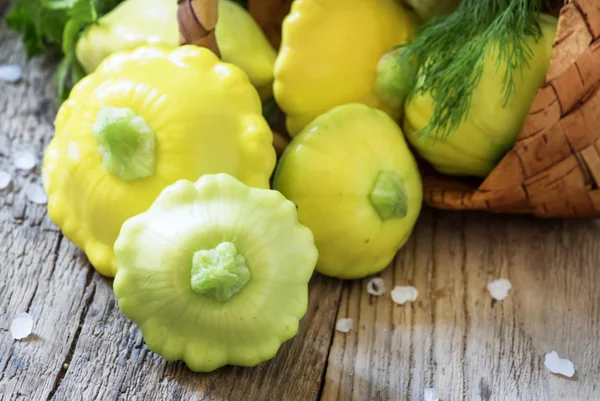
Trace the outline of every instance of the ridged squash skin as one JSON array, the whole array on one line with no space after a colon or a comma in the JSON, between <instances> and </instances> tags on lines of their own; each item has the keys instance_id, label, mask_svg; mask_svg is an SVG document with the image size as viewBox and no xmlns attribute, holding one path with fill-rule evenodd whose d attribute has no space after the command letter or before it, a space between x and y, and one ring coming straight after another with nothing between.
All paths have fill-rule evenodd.
<instances>
[{"instance_id":1,"label":"ridged squash skin","mask_svg":"<svg viewBox=\"0 0 600 401\"><path fill-rule=\"evenodd\" d=\"M275 172L274 187L298 206L299 221L312 230L320 254L316 270L325 275L347 279L358 279L383 270L409 238L420 213L422 202L422 181L416 162L407 145L399 126L383 111L361 104L349 104L336 107L318 117L293 139L286 149Z\"/></svg>"},{"instance_id":2,"label":"ridged squash skin","mask_svg":"<svg viewBox=\"0 0 600 401\"><path fill-rule=\"evenodd\" d=\"M177 0L125 0L110 12L100 18L98 22L87 27L83 35L78 41L76 47L76 57L87 73L92 73L104 59L115 52L132 50L140 46L157 46L174 49L179 46L179 28L177 18ZM276 52L270 44L260 28L249 13L244 8L230 0L218 0L218 17L215 33L223 62L235 64L248 74L250 81L257 89L263 102L272 96L273 71L276 57Z\"/></svg>"},{"instance_id":3,"label":"ridged squash skin","mask_svg":"<svg viewBox=\"0 0 600 401\"><path fill-rule=\"evenodd\" d=\"M361 103L383 110L396 119L402 110L395 110L387 106L376 94L375 83L378 63L384 53L394 47L406 42L416 26L416 17L397 0L295 0L288 15L284 20L282 28L282 42L275 66L274 94L278 104L287 116L287 129L293 137L315 118L336 106L351 103Z\"/></svg>"},{"instance_id":4,"label":"ridged squash skin","mask_svg":"<svg viewBox=\"0 0 600 401\"><path fill-rule=\"evenodd\" d=\"M123 222L147 209L165 187L180 179L196 180L204 174L228 173L250 186L268 188L276 157L272 142L272 133L263 116L259 96L243 71L234 65L221 62L209 49L192 46L183 46L173 50L142 46L131 52L115 53L104 61L95 72L87 76L74 87L67 101L61 106L55 121L55 134L44 155L43 184L48 196L48 212L51 219L75 245L84 250L93 266L103 275L113 277L118 269L112 247ZM95 133L99 122L114 125L112 119L103 117L107 110L125 111L136 116L132 123L145 125L154 138L154 148L133 164L136 168L154 158L153 166L140 166L151 175L132 179L128 175L111 172L107 167L113 166ZM110 153L113 162L120 157L126 174L140 174L128 167L131 160L118 152L129 150L126 145ZM111 141L124 140L126 131L116 126L115 136ZM131 141L137 141L135 129Z\"/></svg>"},{"instance_id":5,"label":"ridged squash skin","mask_svg":"<svg viewBox=\"0 0 600 401\"><path fill-rule=\"evenodd\" d=\"M296 206L276 191L248 187L228 174L204 175L196 182L181 180L166 188L148 210L126 221L115 245L119 269L114 281L114 289L121 312L140 326L145 341L149 348L169 361L183 360L192 371L208 372L225 365L253 366L274 356L282 343L296 335L299 322L306 312L308 300L308 286L318 255L311 231L298 223ZM242 288L226 299L216 299L210 292L198 293L194 277L195 253L217 252L217 257L212 259L217 269L206 276L205 287L225 287L234 269L224 273L219 267L227 266L233 248L237 253L235 262L248 268ZM222 251L223 243L230 247L227 253Z\"/></svg>"}]
</instances>

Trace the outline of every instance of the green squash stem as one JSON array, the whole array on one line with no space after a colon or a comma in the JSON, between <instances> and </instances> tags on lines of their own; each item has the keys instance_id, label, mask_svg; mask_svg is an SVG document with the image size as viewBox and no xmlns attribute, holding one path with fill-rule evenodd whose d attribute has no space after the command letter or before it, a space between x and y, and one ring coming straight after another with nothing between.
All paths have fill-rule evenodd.
<instances>
[{"instance_id":1,"label":"green squash stem","mask_svg":"<svg viewBox=\"0 0 600 401\"><path fill-rule=\"evenodd\" d=\"M191 273L191 289L196 293L212 297L221 302L225 302L238 292L249 282L251 275L246 263L245 259L237 250L234 244L230 242L223 242L213 249L207 250L201 250L194 253L193 257Z\"/></svg>"},{"instance_id":2,"label":"green squash stem","mask_svg":"<svg viewBox=\"0 0 600 401\"><path fill-rule=\"evenodd\" d=\"M401 177L396 173L388 171L381 171L378 176L372 189L369 195L369 200L382 221L403 218L407 215L408 209L408 199L405 186Z\"/></svg>"},{"instance_id":3,"label":"green squash stem","mask_svg":"<svg viewBox=\"0 0 600 401\"><path fill-rule=\"evenodd\" d=\"M411 64L397 62L404 50L404 45L402 45L391 49L383 54L378 63L376 71L375 87L375 91L379 99L387 105L391 109L400 113L404 106L405 101L411 89L411 83L410 79L418 68L416 63Z\"/></svg>"},{"instance_id":4,"label":"green squash stem","mask_svg":"<svg viewBox=\"0 0 600 401\"><path fill-rule=\"evenodd\" d=\"M104 166L107 171L118 176L125 181L132 181L154 175L155 163L155 134L144 119L129 108L120 108L105 106L98 111L92 133L98 143L98 151L102 157Z\"/></svg>"}]
</instances>

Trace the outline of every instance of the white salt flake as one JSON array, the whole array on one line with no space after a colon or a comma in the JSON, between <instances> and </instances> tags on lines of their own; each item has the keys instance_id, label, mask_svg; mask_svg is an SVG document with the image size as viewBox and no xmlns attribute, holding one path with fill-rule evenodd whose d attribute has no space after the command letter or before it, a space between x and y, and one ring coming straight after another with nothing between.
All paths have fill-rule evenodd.
<instances>
[{"instance_id":1,"label":"white salt flake","mask_svg":"<svg viewBox=\"0 0 600 401\"><path fill-rule=\"evenodd\" d=\"M379 296L383 295L386 291L385 287L385 283L383 279L381 278L372 278L367 284L367 292L372 295Z\"/></svg>"},{"instance_id":2,"label":"white salt flake","mask_svg":"<svg viewBox=\"0 0 600 401\"><path fill-rule=\"evenodd\" d=\"M391 295L393 302L402 305L409 301L412 302L416 300L418 296L419 292L415 287L409 286L397 286L391 291Z\"/></svg>"},{"instance_id":3,"label":"white salt flake","mask_svg":"<svg viewBox=\"0 0 600 401\"><path fill-rule=\"evenodd\" d=\"M29 201L38 204L46 204L48 200L47 196L43 188L40 184L29 184L25 191L26 196Z\"/></svg>"},{"instance_id":4,"label":"white salt flake","mask_svg":"<svg viewBox=\"0 0 600 401\"><path fill-rule=\"evenodd\" d=\"M27 337L32 333L33 325L33 318L28 313L22 312L17 314L13 320L10 325L10 331L13 338L18 340L23 339Z\"/></svg>"},{"instance_id":5,"label":"white salt flake","mask_svg":"<svg viewBox=\"0 0 600 401\"><path fill-rule=\"evenodd\" d=\"M25 170L27 171L33 169L37 163L35 154L31 151L19 151L14 154L13 158L13 162L16 168L21 170Z\"/></svg>"},{"instance_id":6,"label":"white salt flake","mask_svg":"<svg viewBox=\"0 0 600 401\"><path fill-rule=\"evenodd\" d=\"M3 81L12 83L16 82L21 79L22 75L22 68L17 65L10 65L0 65L0 81Z\"/></svg>"},{"instance_id":7,"label":"white salt flake","mask_svg":"<svg viewBox=\"0 0 600 401\"><path fill-rule=\"evenodd\" d=\"M508 296L508 294L512 287L512 285L510 281L506 279L499 279L488 283L487 288L490 294L494 299L499 301L502 300Z\"/></svg>"},{"instance_id":8,"label":"white salt flake","mask_svg":"<svg viewBox=\"0 0 600 401\"><path fill-rule=\"evenodd\" d=\"M10 174L4 171L0 170L0 190L2 190L8 187L12 179Z\"/></svg>"},{"instance_id":9,"label":"white salt flake","mask_svg":"<svg viewBox=\"0 0 600 401\"><path fill-rule=\"evenodd\" d=\"M546 354L545 359L544 365L553 373L562 375L567 377L571 377L574 375L575 371L573 363L569 360L560 358L556 351L551 352Z\"/></svg>"},{"instance_id":10,"label":"white salt flake","mask_svg":"<svg viewBox=\"0 0 600 401\"><path fill-rule=\"evenodd\" d=\"M439 401L439 393L438 389L434 387L435 388L426 388L424 391L424 401Z\"/></svg>"},{"instance_id":11,"label":"white salt flake","mask_svg":"<svg viewBox=\"0 0 600 401\"><path fill-rule=\"evenodd\" d=\"M336 326L336 330L345 333L349 332L352 328L353 324L353 319L349 318L342 318L337 321Z\"/></svg>"}]
</instances>

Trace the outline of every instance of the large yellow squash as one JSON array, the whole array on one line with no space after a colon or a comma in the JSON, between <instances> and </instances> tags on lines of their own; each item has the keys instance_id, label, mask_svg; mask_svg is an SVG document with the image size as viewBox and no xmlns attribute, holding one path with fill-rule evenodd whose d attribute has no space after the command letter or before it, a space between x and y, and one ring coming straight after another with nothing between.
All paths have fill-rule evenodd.
<instances>
[{"instance_id":1,"label":"large yellow squash","mask_svg":"<svg viewBox=\"0 0 600 401\"><path fill-rule=\"evenodd\" d=\"M84 250L93 266L103 275L114 276L117 269L113 245L125 220L146 210L165 187L181 179L195 181L204 174L228 173L249 186L267 188L275 163L275 156L270 128L262 116L260 98L244 72L236 66L221 62L209 49L193 46L183 46L173 51L141 47L132 52L116 53L105 60L96 71L78 83L60 109L55 122L56 134L46 150L43 168L43 183L49 199L48 208L49 215L71 241Z\"/></svg>"},{"instance_id":2,"label":"large yellow squash","mask_svg":"<svg viewBox=\"0 0 600 401\"><path fill-rule=\"evenodd\" d=\"M379 61L385 52L398 45L405 43L415 27L415 16L397 0L295 0L290 11L283 24L281 48L275 65L274 95L280 107L287 114L287 130L294 136L316 117L336 106L349 103L361 103L383 110L396 119L402 110L389 108L377 95L375 89L376 74Z\"/></svg>"}]
</instances>

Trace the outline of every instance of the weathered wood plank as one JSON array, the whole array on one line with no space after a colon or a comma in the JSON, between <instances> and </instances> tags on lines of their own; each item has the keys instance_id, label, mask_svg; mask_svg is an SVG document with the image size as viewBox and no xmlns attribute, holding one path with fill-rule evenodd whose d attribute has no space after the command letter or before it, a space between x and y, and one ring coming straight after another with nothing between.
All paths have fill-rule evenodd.
<instances>
[{"instance_id":1,"label":"weathered wood plank","mask_svg":"<svg viewBox=\"0 0 600 401\"><path fill-rule=\"evenodd\" d=\"M300 400L316 400L318 394L332 334L331 329L341 292L341 283L318 276L313 278L310 289L309 310L302 321L298 336L284 344L275 358L254 368L226 367L209 374L195 374L189 371L183 363L168 363L148 350L137 327L120 314L108 279L94 276L95 295L81 329L81 333L69 367L58 388L56 400L72 400L81 398L87 400L143 400L154 399L187 400L193 399L204 400L262 400L273 399L284 400L292 394Z\"/></svg>"},{"instance_id":2,"label":"weathered wood plank","mask_svg":"<svg viewBox=\"0 0 600 401\"><path fill-rule=\"evenodd\" d=\"M120 314L112 289L112 282L94 272L84 255L62 236L46 215L45 207L26 202L23 189L28 182L39 181L39 166L32 173L15 175L15 184L7 191L0 192L0 268L3 278L0 282L0 328L7 329L15 313L27 310L34 318L34 335L24 341L14 341L7 330L0 332L0 400L156 400L284 399L291 394L303 400L316 400L319 392L332 336L332 329L341 293L342 283L315 275L310 286L309 309L301 323L298 336L283 345L275 358L252 369L227 367L210 374L194 374L181 363L167 363L147 349L137 327ZM22 147L34 149L40 159L52 133L52 124L56 110L53 100L56 95L49 85L53 65L38 58L26 64L23 49L17 36L0 27L0 64L15 63L26 66L24 79L16 84L0 83L0 169L13 171L11 155Z\"/></svg>"},{"instance_id":3,"label":"weathered wood plank","mask_svg":"<svg viewBox=\"0 0 600 401\"><path fill-rule=\"evenodd\" d=\"M30 149L41 159L42 152L52 134L52 120L56 110L53 106L54 93L48 85L53 70L44 59L36 59L27 65L22 47L15 34L9 34L0 27L0 63L15 63L25 67L23 81L14 85L0 82L0 169L11 172L14 180L10 187L0 192L0 269L2 276L0 283L0 389L0 400L23 399L30 400L45 399L52 391L54 383L76 335L77 323L88 295L86 288L90 278L88 267L82 268L73 247L66 241L46 216L46 207L26 201L25 189L28 184L39 181L39 166L27 173L15 171L11 157L17 150ZM34 335L25 340L15 341L7 330L14 315L19 312L29 312L34 318Z\"/></svg>"},{"instance_id":4,"label":"weathered wood plank","mask_svg":"<svg viewBox=\"0 0 600 401\"><path fill-rule=\"evenodd\" d=\"M426 210L411 240L399 255L395 265L381 274L389 290L394 285L415 285L421 293L417 302L403 306L393 304L389 295L374 298L366 293L366 281L348 284L343 293L339 317L355 318L354 329L349 334L335 333L327 369L323 400L422 400L424 388L434 386L440 389L441 400L579 400L600 398L597 380L600 375L600 289L599 249L600 225L596 222L545 221L523 216L500 216L466 213L443 213ZM573 361L577 372L573 380L553 375L543 365L544 354L554 350ZM487 282L501 277L511 279L514 287L508 298L500 302L493 302L486 289Z\"/></svg>"},{"instance_id":5,"label":"weathered wood plank","mask_svg":"<svg viewBox=\"0 0 600 401\"><path fill-rule=\"evenodd\" d=\"M600 225L595 222L544 221L524 216L500 216L466 213L443 213L425 209L412 238L390 267L381 274L390 290L395 285L415 285L421 293L417 302L403 306L393 304L389 295L374 298L366 293L366 280L343 283L316 275L311 283L309 307L297 337L283 345L276 358L253 369L227 367L210 374L193 374L181 363L168 363L147 350L138 328L120 314L109 281L95 273L82 253L63 237L46 216L45 207L28 203L23 192L27 184L39 180L39 167L31 173L14 173L14 185L0 194L0 400L240 400L422 400L424 387L439 387L443 401L478 400L569 400L600 399L600 335L600 248ZM13 85L0 83L0 169L12 171L11 155L23 146L34 150L40 158L51 135L55 110L53 89L48 85L54 64L41 58L25 64L24 52L18 38L0 27L0 63L13 62L26 66L24 81ZM543 354L553 350L574 361L577 373L571 380L550 374L543 366ZM15 312L27 311L35 317L34 335L25 341L14 341L6 330ZM506 301L492 302L485 288L488 282L499 277L509 278L515 286ZM356 321L350 334L332 333L335 318L350 317Z\"/></svg>"}]
</instances>

